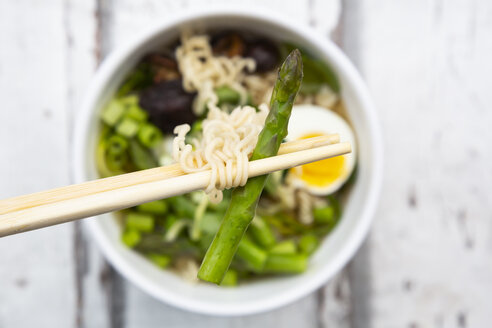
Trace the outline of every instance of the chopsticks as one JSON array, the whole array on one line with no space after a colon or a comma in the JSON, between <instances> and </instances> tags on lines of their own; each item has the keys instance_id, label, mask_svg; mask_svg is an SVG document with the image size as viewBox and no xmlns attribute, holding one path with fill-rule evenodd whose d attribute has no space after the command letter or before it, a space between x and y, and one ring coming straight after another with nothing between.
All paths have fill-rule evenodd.
<instances>
[{"instance_id":1,"label":"chopsticks","mask_svg":"<svg viewBox=\"0 0 492 328\"><path fill-rule=\"evenodd\" d=\"M181 170L179 163L167 166L154 168L97 180L3 200L0 201L0 237L36 229L135 206L146 202L170 197L205 188L210 180L211 170L188 174ZM282 144L277 156L249 162L249 176L253 177L332 157L349 153L351 148L349 143L339 143L339 135L329 135L289 142Z\"/></svg>"}]
</instances>

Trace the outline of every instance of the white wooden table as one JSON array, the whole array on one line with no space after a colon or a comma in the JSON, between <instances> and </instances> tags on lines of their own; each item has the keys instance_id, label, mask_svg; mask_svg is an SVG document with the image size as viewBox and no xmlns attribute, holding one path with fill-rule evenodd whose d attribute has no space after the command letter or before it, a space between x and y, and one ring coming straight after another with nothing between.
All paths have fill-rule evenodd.
<instances>
[{"instance_id":1,"label":"white wooden table","mask_svg":"<svg viewBox=\"0 0 492 328\"><path fill-rule=\"evenodd\" d=\"M109 267L79 223L65 225L0 239L0 327L275 327L491 327L492 315L489 297L492 292L492 148L492 2L487 0L371 0L327 1L321 0L248 1L265 6L312 25L339 44L360 69L375 98L385 135L386 174L380 207L370 236L348 268L319 291L289 306L269 313L239 318L216 318L184 312L154 300L123 279ZM0 0L0 198L51 188L69 183L70 138L74 115L97 65L110 50L132 39L148 26L169 17L180 9L218 1L190 0Z\"/></svg>"}]
</instances>

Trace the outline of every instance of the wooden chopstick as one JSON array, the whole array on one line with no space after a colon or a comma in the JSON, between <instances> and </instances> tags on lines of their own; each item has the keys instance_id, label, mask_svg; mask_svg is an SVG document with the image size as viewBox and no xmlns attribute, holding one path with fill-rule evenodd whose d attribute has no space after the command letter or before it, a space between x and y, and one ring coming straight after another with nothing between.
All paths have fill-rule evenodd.
<instances>
[{"instance_id":1,"label":"wooden chopstick","mask_svg":"<svg viewBox=\"0 0 492 328\"><path fill-rule=\"evenodd\" d=\"M4 214L0 215L0 236L4 236L83 218L130 207L143 203L159 199L170 197L205 188L210 180L211 171L206 171L189 174L185 174L174 165L122 175L125 176L132 175L133 184L126 184L116 177L97 180L82 184L59 188L52 191L17 197L10 200L17 205L8 207L12 210L5 212L2 205L9 204L9 200L1 201L0 206ZM250 162L249 167L249 176L253 177L327 158L345 154L351 152L350 143L340 143L286 153L272 157ZM338 139L334 138L323 142L319 140L315 142L310 139L305 143L299 143L291 145L291 149L298 149L306 146L313 147L321 143L329 143ZM29 204L29 197L33 197L37 205L19 206L19 199ZM70 188L74 189L70 197L56 197L59 192L66 193ZM45 203L40 195L49 197ZM138 173L147 180L143 183ZM146 171L161 169L155 172L146 172Z\"/></svg>"},{"instance_id":2,"label":"wooden chopstick","mask_svg":"<svg viewBox=\"0 0 492 328\"><path fill-rule=\"evenodd\" d=\"M33 207L84 196L92 194L149 182L166 179L186 174L181 169L179 163L166 166L158 167L154 168L86 182L21 196L0 200L0 215ZM339 142L339 134L333 134L283 143L280 148L278 154L283 154Z\"/></svg>"}]
</instances>

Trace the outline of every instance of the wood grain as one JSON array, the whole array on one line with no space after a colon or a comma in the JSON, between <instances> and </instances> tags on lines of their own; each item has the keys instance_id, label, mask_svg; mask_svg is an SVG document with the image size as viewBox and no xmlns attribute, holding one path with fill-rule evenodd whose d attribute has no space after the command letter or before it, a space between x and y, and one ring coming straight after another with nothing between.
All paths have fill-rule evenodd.
<instances>
[{"instance_id":1,"label":"wood grain","mask_svg":"<svg viewBox=\"0 0 492 328\"><path fill-rule=\"evenodd\" d=\"M0 198L4 198L68 184L68 115L65 109L65 41L63 25L63 6L61 1L0 1L0 93L2 97L2 107L0 111ZM70 226L61 226L52 229L0 240L0 327L72 327L75 305L71 230Z\"/></svg>"},{"instance_id":2,"label":"wood grain","mask_svg":"<svg viewBox=\"0 0 492 328\"><path fill-rule=\"evenodd\" d=\"M11 213L44 205L52 204L91 195L138 185L185 175L179 164L173 164L171 165L158 167L119 175L85 182L52 189L35 193L0 200L0 217L4 214ZM321 146L325 145L334 144L339 142L339 135L333 133L332 135L320 136L307 139L291 141L281 144L277 155L286 154Z\"/></svg>"},{"instance_id":3,"label":"wood grain","mask_svg":"<svg viewBox=\"0 0 492 328\"><path fill-rule=\"evenodd\" d=\"M68 222L128 208L152 201L181 195L198 190L205 189L209 183L213 173L211 169L192 173L184 174L179 164L172 165L145 170L68 186L60 189L51 190L21 197L21 202L18 198L4 200L7 208L20 208L0 215L0 237ZM307 139L300 142L286 143L287 148L292 149L300 148L301 150L248 162L248 177L255 177L333 157L344 155L351 152L351 143L345 142L306 149L302 148L312 145L312 140ZM237 174L233 167L232 175ZM39 205L31 206L31 202Z\"/></svg>"},{"instance_id":4,"label":"wood grain","mask_svg":"<svg viewBox=\"0 0 492 328\"><path fill-rule=\"evenodd\" d=\"M364 24L360 31L361 67L376 101L383 124L386 147L386 175L380 207L369 242L368 265L370 276L367 299L369 316L360 323L367 327L489 327L492 319L489 302L492 285L492 219L492 183L491 112L492 40L492 3L488 1L381 1L362 2L360 22Z\"/></svg>"}]
</instances>

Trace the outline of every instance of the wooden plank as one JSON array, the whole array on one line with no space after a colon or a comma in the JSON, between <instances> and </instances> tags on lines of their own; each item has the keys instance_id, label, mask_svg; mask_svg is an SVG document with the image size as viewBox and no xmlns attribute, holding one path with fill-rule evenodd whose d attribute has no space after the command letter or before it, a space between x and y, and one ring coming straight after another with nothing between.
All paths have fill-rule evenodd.
<instances>
[{"instance_id":1,"label":"wooden plank","mask_svg":"<svg viewBox=\"0 0 492 328\"><path fill-rule=\"evenodd\" d=\"M125 315L125 321L126 327L151 327L159 325L167 327L192 327L196 326L203 327L256 327L260 328L275 327L318 327L317 308L317 301L316 297L309 296L280 309L265 313L243 317L234 317L230 318L216 317L192 313L169 306L152 298L131 284L126 286L127 300Z\"/></svg>"},{"instance_id":2,"label":"wooden plank","mask_svg":"<svg viewBox=\"0 0 492 328\"><path fill-rule=\"evenodd\" d=\"M492 3L488 1L380 1L363 2L360 32L361 67L377 103L386 138L385 177L381 206L368 244L366 277L370 283L366 296L368 300L366 315L358 318L358 327L488 327L492 318L488 298L492 290L491 231L492 196L490 189L492 182L492 151L490 146L492 114L488 105L492 100L490 89L492 38Z\"/></svg>"},{"instance_id":3,"label":"wooden plank","mask_svg":"<svg viewBox=\"0 0 492 328\"><path fill-rule=\"evenodd\" d=\"M68 114L65 108L64 64L65 60L65 40L63 30L63 7L61 1L0 1L0 88L2 96L2 109L0 113L0 148L2 152L0 159L0 198L56 187L68 183L68 131L67 126ZM65 225L21 235L0 239L0 327L60 326L69 327L73 324L74 294L72 287L74 283L73 278L71 226Z\"/></svg>"},{"instance_id":4,"label":"wooden plank","mask_svg":"<svg viewBox=\"0 0 492 328\"><path fill-rule=\"evenodd\" d=\"M75 290L76 296L75 319L76 327L122 327L121 323L116 313L121 312L120 303L114 299L124 299L120 294L121 279L115 275L113 270L108 264L93 241L83 227L81 222L76 222L73 227L73 260L75 268ZM103 21L106 2L93 0L66 0L65 5L65 31L67 38L67 97L68 107L71 114L71 122L75 121L77 112L97 67L104 54L101 46Z\"/></svg>"}]
</instances>

